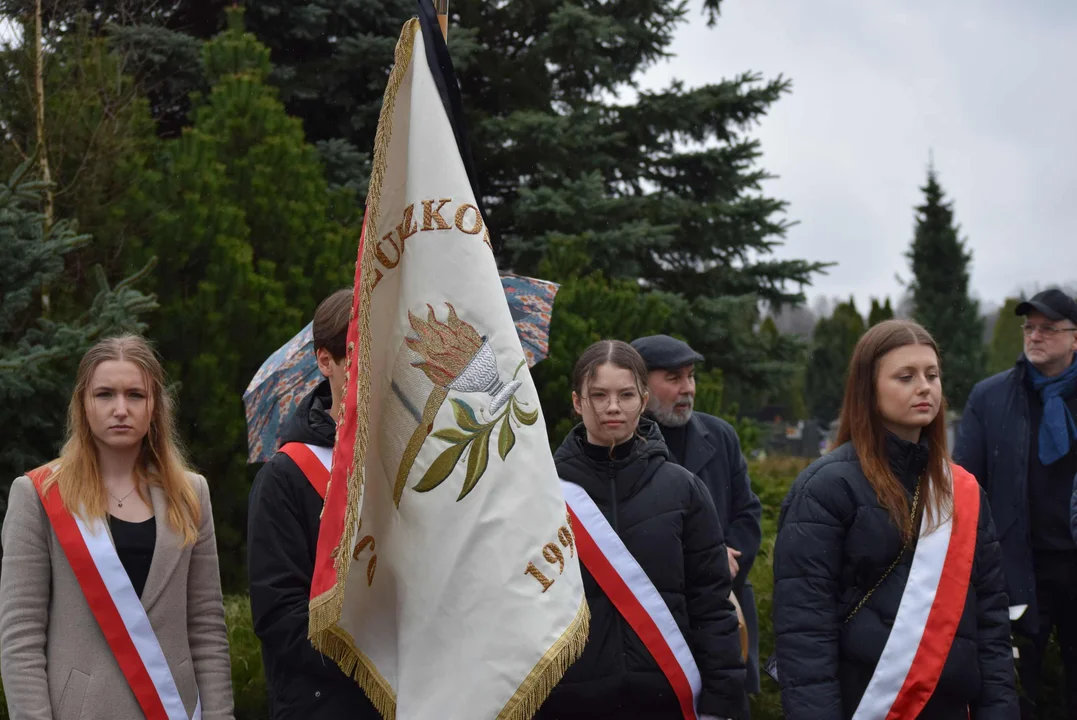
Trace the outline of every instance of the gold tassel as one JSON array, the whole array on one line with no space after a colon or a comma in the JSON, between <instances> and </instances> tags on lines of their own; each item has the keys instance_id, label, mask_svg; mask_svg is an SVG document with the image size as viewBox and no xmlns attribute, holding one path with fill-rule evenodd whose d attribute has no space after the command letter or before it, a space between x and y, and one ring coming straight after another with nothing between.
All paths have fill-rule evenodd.
<instances>
[{"instance_id":1,"label":"gold tassel","mask_svg":"<svg viewBox=\"0 0 1077 720\"><path fill-rule=\"evenodd\" d=\"M365 459L369 433L368 421L370 348L366 341L360 344L360 363L351 370L358 373L357 402L358 419L356 430L355 454L347 479L345 517L342 535L336 549L337 581L331 589L310 602L309 638L314 646L330 657L322 648L334 642L328 634L334 630L341 617L344 592L352 559L350 550L354 542L358 519L358 509L363 490ZM412 58L415 36L419 28L419 21L413 18L404 24L395 52L394 63L383 99L375 141L374 164L369 184L367 208L367 238L362 256L360 315L357 320L360 337L369 337L369 305L374 283L372 238L377 238L377 220L380 209L381 190L387 167L396 97L407 73ZM341 548L348 548L349 552L341 552Z\"/></svg>"},{"instance_id":2,"label":"gold tassel","mask_svg":"<svg viewBox=\"0 0 1077 720\"><path fill-rule=\"evenodd\" d=\"M586 600L582 598L579 610L575 617L561 637L554 643L535 667L524 680L498 716L496 720L530 720L537 712L554 688L561 680L567 670L582 654L589 638L590 613Z\"/></svg>"},{"instance_id":3,"label":"gold tassel","mask_svg":"<svg viewBox=\"0 0 1077 720\"><path fill-rule=\"evenodd\" d=\"M375 669L372 662L356 648L349 638L330 632L322 637L317 650L338 664L343 672L354 679L370 700L384 720L395 720L396 702L390 685Z\"/></svg>"},{"instance_id":4,"label":"gold tassel","mask_svg":"<svg viewBox=\"0 0 1077 720\"><path fill-rule=\"evenodd\" d=\"M385 720L395 720L396 698L390 685L338 624L342 615L345 587L352 559L350 552L337 552L337 581L332 589L310 602L309 638L315 648L338 664L343 672L355 680ZM369 337L369 304L374 285L373 244L369 239L378 237L377 223L383 182L386 171L396 97L409 67L419 23L416 18L405 23L395 53L395 62L385 91L375 140L374 161L368 190L367 215L367 236L362 263L360 308L364 311L357 320L361 337ZM530 720L572 664L581 656L589 638L590 615L586 600L582 600L576 616L559 639L555 642L521 684L498 716L498 720ZM338 549L352 547L358 520L358 509L363 490L365 457L369 434L365 411L369 403L369 383L367 369L370 363L369 343L360 343L360 367L352 370L360 373L357 391L358 420L356 431L356 455L349 473L344 528Z\"/></svg>"}]
</instances>

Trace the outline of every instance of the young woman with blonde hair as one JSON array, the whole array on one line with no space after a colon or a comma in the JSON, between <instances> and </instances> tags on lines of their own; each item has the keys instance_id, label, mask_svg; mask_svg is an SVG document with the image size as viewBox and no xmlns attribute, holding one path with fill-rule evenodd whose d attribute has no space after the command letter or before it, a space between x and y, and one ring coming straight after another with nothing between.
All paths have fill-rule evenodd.
<instances>
[{"instance_id":1,"label":"young woman with blonde hair","mask_svg":"<svg viewBox=\"0 0 1077 720\"><path fill-rule=\"evenodd\" d=\"M189 471L175 436L173 403L165 389L163 368L151 347L139 336L123 336L100 341L82 359L68 413L68 435L58 460L13 481L2 533L4 555L0 580L0 670L11 719L200 718L233 718L230 665L210 499L206 479Z\"/></svg>"},{"instance_id":2,"label":"young woman with blonde hair","mask_svg":"<svg viewBox=\"0 0 1077 720\"><path fill-rule=\"evenodd\" d=\"M999 548L986 497L972 476L949 460L939 349L931 337L919 324L890 320L873 327L859 341L850 364L836 448L800 474L782 506L774 554L774 619L777 665L784 715L789 720L827 720L893 718L1009 720L1018 718L1007 603Z\"/></svg>"}]
</instances>

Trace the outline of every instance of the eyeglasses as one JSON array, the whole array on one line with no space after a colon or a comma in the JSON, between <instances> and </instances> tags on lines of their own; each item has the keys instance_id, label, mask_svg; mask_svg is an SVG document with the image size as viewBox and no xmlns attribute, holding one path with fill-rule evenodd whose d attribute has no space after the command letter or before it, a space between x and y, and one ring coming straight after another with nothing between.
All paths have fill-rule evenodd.
<instances>
[{"instance_id":1,"label":"eyeglasses","mask_svg":"<svg viewBox=\"0 0 1077 720\"><path fill-rule=\"evenodd\" d=\"M641 396L635 391L623 391L615 396L604 392L593 392L587 395L587 401L596 412L605 412L611 405L615 397L618 405L621 410L627 413L632 413L640 408L642 400Z\"/></svg>"},{"instance_id":2,"label":"eyeglasses","mask_svg":"<svg viewBox=\"0 0 1077 720\"><path fill-rule=\"evenodd\" d=\"M1023 333L1026 337L1031 336L1038 331L1042 336L1049 339L1062 332L1070 332L1077 331L1077 327L1065 327L1059 328L1052 325L1043 325L1043 326L1028 324L1022 326Z\"/></svg>"}]
</instances>

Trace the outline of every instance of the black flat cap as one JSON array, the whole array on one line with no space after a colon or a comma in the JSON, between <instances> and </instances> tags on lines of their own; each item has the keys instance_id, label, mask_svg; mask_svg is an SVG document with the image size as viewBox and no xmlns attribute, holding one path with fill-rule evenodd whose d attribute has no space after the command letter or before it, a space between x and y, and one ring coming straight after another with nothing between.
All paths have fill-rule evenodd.
<instances>
[{"instance_id":1,"label":"black flat cap","mask_svg":"<svg viewBox=\"0 0 1077 720\"><path fill-rule=\"evenodd\" d=\"M682 368L703 361L704 357L693 349L685 342L666 335L654 335L635 339L630 343L640 354L644 360L649 371L658 369L669 370Z\"/></svg>"},{"instance_id":2,"label":"black flat cap","mask_svg":"<svg viewBox=\"0 0 1077 720\"><path fill-rule=\"evenodd\" d=\"M1020 303L1016 309L1016 314L1022 316L1034 312L1039 312L1052 321L1060 321L1066 319L1077 324L1077 302L1059 289L1051 289L1036 294L1030 300Z\"/></svg>"}]
</instances>

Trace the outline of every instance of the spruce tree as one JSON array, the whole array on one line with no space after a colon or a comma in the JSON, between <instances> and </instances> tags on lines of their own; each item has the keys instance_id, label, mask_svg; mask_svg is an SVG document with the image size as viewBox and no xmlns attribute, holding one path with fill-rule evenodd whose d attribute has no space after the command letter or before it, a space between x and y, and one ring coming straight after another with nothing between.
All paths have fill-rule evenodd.
<instances>
[{"instance_id":1,"label":"spruce tree","mask_svg":"<svg viewBox=\"0 0 1077 720\"><path fill-rule=\"evenodd\" d=\"M820 319L815 328L804 383L804 392L807 409L813 418L828 423L838 418L843 400L848 366L857 342L866 330L864 320L855 307L855 302L851 297L849 302L838 304L831 317Z\"/></svg>"},{"instance_id":2,"label":"spruce tree","mask_svg":"<svg viewBox=\"0 0 1077 720\"><path fill-rule=\"evenodd\" d=\"M212 478L224 583L231 588L242 584L247 490L247 429L242 394L262 362L309 321L317 304L330 293L351 283L361 219L353 194L329 189L317 150L305 141L300 120L289 117L267 78L271 69L268 50L243 29L241 11L232 11L230 28L204 46L203 69L211 88L208 94L194 97L193 123L179 138L162 140L125 202L122 211L138 232L127 253L133 263L152 255L161 259L152 277L162 306L154 317L152 337L157 341L172 378L180 384L179 416L194 464Z\"/></svg>"},{"instance_id":3,"label":"spruce tree","mask_svg":"<svg viewBox=\"0 0 1077 720\"><path fill-rule=\"evenodd\" d=\"M894 318L894 311L889 298L885 299L885 304L880 304L877 300L872 298L872 306L868 318L868 327L872 327L880 323Z\"/></svg>"},{"instance_id":4,"label":"spruce tree","mask_svg":"<svg viewBox=\"0 0 1077 720\"><path fill-rule=\"evenodd\" d=\"M987 373L991 375L1002 372L1013 367L1019 356L1023 353L1024 345L1022 330L1024 319L1016 314L1016 308L1022 302L1022 298L1007 298L1001 310L993 331L990 346Z\"/></svg>"},{"instance_id":5,"label":"spruce tree","mask_svg":"<svg viewBox=\"0 0 1077 720\"><path fill-rule=\"evenodd\" d=\"M680 0L661 0L640 4L558 0L518 3L453 0L449 43L461 87L481 191L496 239L504 242L499 259L503 268L534 275L555 240L574 239L604 278L638 283L643 290L680 296L693 317L671 312L665 330L685 335L726 376L727 397L752 394L791 372L800 348L792 342L768 349L757 337L760 301L778 307L803 301L801 291L824 266L801 260L779 260L772 257L786 230L785 203L761 192L767 173L756 165L762 151L748 131L791 86L783 77L766 80L749 71L690 91L677 82L660 91L640 93L633 103L613 103L608 98L633 87L643 71L666 57L677 26L697 19ZM248 5L247 26L270 49L274 68L270 78L289 112L302 119L307 139L319 147L331 184L364 191L378 110L402 21L415 13L415 0L310 0L263 0ZM179 0L167 8L167 26L206 39L218 30L226 2ZM714 22L719 2L706 0L703 11ZM108 3L90 2L97 12L107 12Z\"/></svg>"},{"instance_id":6,"label":"spruce tree","mask_svg":"<svg viewBox=\"0 0 1077 720\"><path fill-rule=\"evenodd\" d=\"M91 268L100 264L112 281L122 279L125 262L121 256L129 234L123 218L118 214L119 202L134 181L134 170L154 140L154 126L147 101L124 70L125 58L111 50L107 40L93 34L89 18L81 13L66 32L50 40L46 47L43 78L45 143L36 151L47 156L52 180L55 216L77 221L79 228L96 239L65 256L65 272L50 285L51 306L61 313L80 312L91 302L97 291ZM26 43L0 47L0 130L0 175L5 177L35 152L37 96L33 91L33 55Z\"/></svg>"},{"instance_id":7,"label":"spruce tree","mask_svg":"<svg viewBox=\"0 0 1077 720\"><path fill-rule=\"evenodd\" d=\"M11 479L56 457L62 440L68 407L78 361L92 343L107 334L142 331L145 327L138 317L154 307L153 300L131 287L140 274L110 288L99 269L93 302L81 312L65 316L57 310L47 320L40 315L40 287L55 282L63 273L65 257L90 242L90 236L78 233L73 223L62 218L47 228L41 208L45 185L30 178L31 164L29 160L18 167L5 183L0 183L0 317L0 427L4 427L4 439L0 446L0 502L5 498ZM0 503L0 519L4 509Z\"/></svg>"},{"instance_id":8,"label":"spruce tree","mask_svg":"<svg viewBox=\"0 0 1077 720\"><path fill-rule=\"evenodd\" d=\"M923 187L924 203L917 208L915 236L907 256L910 261L913 277L910 288L914 307L913 318L931 332L941 347L944 391L950 405L962 409L974 384L984 377L986 356L983 340L983 321L979 313L979 303L969 296L969 268L972 256L955 223L952 203L946 201L933 167L929 170L927 184Z\"/></svg>"}]
</instances>

